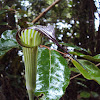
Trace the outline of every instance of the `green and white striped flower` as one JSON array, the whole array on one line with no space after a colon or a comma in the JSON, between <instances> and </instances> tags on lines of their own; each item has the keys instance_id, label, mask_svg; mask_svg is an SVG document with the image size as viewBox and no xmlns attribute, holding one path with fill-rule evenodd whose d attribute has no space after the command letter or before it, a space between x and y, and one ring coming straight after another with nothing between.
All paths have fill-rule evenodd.
<instances>
[{"instance_id":1,"label":"green and white striped flower","mask_svg":"<svg viewBox=\"0 0 100 100\"><path fill-rule=\"evenodd\" d=\"M41 42L41 33L33 29L25 29L20 32L19 33L18 35L17 33L17 39L19 44L24 47L31 48L35 46L39 46Z\"/></svg>"},{"instance_id":2,"label":"green and white striped flower","mask_svg":"<svg viewBox=\"0 0 100 100\"><path fill-rule=\"evenodd\" d=\"M29 100L33 100L34 96L34 93L36 85L36 79L37 65L37 61L38 47L41 43L42 39L43 34L44 35L48 37L49 39L53 40L53 37L55 41L55 37L54 32L55 34L54 27L52 26L32 26L34 27L29 27L29 28L18 31L16 35L16 39L18 43L22 46L23 50L24 59L25 69L25 74L26 84L26 88L28 92L29 98Z\"/></svg>"},{"instance_id":3,"label":"green and white striped flower","mask_svg":"<svg viewBox=\"0 0 100 100\"><path fill-rule=\"evenodd\" d=\"M42 39L41 34L41 33L33 29L25 29L17 33L16 38L18 42L23 48L24 61L25 67L25 71L26 87L28 92L29 98L29 100L33 100L34 96L34 93L36 85L36 80L37 64L37 59L38 47L40 44Z\"/></svg>"}]
</instances>

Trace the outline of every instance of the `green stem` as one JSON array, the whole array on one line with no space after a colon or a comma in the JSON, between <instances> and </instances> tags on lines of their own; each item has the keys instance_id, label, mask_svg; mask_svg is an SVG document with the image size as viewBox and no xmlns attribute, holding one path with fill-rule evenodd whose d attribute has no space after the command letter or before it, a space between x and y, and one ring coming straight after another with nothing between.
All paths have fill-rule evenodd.
<instances>
[{"instance_id":1,"label":"green stem","mask_svg":"<svg viewBox=\"0 0 100 100\"><path fill-rule=\"evenodd\" d=\"M27 90L29 98L29 100L34 100L34 92L30 90Z\"/></svg>"},{"instance_id":2,"label":"green stem","mask_svg":"<svg viewBox=\"0 0 100 100\"><path fill-rule=\"evenodd\" d=\"M26 88L28 92L29 98L29 100L34 100L34 93L36 86L36 79L37 65L37 55L38 47L36 46L32 48L27 48L23 47L24 60L25 66L25 74L26 84Z\"/></svg>"}]
</instances>

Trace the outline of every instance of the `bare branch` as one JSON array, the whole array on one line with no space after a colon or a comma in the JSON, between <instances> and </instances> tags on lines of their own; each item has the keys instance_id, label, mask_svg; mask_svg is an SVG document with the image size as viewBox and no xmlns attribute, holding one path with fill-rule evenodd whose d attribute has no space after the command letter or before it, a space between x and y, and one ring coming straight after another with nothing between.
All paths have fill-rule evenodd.
<instances>
[{"instance_id":1,"label":"bare branch","mask_svg":"<svg viewBox=\"0 0 100 100\"><path fill-rule=\"evenodd\" d=\"M70 80L71 80L83 74L80 73L70 78Z\"/></svg>"},{"instance_id":2,"label":"bare branch","mask_svg":"<svg viewBox=\"0 0 100 100\"><path fill-rule=\"evenodd\" d=\"M44 15L54 6L59 2L62 0L56 0L55 2L48 7L46 8L44 12L40 13L40 15L33 20L32 23L35 23Z\"/></svg>"},{"instance_id":3,"label":"bare branch","mask_svg":"<svg viewBox=\"0 0 100 100\"><path fill-rule=\"evenodd\" d=\"M99 63L95 65L98 67L100 64L100 63Z\"/></svg>"},{"instance_id":4,"label":"bare branch","mask_svg":"<svg viewBox=\"0 0 100 100\"><path fill-rule=\"evenodd\" d=\"M54 50L60 53L60 54L67 55L67 53L64 53L58 50L52 49L49 47L44 45L40 45L41 48L44 47L50 50ZM71 59L68 55L67 57L70 59Z\"/></svg>"}]
</instances>

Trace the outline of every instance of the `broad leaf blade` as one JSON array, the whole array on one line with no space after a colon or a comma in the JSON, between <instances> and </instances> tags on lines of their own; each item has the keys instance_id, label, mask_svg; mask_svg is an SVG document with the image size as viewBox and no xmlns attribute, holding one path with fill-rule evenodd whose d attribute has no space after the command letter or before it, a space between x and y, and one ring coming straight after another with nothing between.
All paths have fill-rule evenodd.
<instances>
[{"instance_id":1,"label":"broad leaf blade","mask_svg":"<svg viewBox=\"0 0 100 100\"><path fill-rule=\"evenodd\" d=\"M87 71L83 69L83 67L77 62L73 59L72 62L75 66L81 73L84 77L90 80L94 80L99 83L97 84L100 84L100 69L96 66L95 65L95 64L89 61L85 60L79 60L79 61L87 70Z\"/></svg>"},{"instance_id":2,"label":"broad leaf blade","mask_svg":"<svg viewBox=\"0 0 100 100\"><path fill-rule=\"evenodd\" d=\"M59 100L60 97L64 94L65 90L69 83L70 78L69 80L70 72L66 61L58 52L51 50L45 49L41 48L43 49L39 49L38 58L38 63L37 76L37 80L36 93L44 93L45 95L43 99L44 100Z\"/></svg>"},{"instance_id":3,"label":"broad leaf blade","mask_svg":"<svg viewBox=\"0 0 100 100\"><path fill-rule=\"evenodd\" d=\"M15 30L8 30L4 32L3 32L0 39L0 56L2 56L3 55L11 49L17 47L18 47L18 46L17 42L15 38L16 32Z\"/></svg>"}]
</instances>

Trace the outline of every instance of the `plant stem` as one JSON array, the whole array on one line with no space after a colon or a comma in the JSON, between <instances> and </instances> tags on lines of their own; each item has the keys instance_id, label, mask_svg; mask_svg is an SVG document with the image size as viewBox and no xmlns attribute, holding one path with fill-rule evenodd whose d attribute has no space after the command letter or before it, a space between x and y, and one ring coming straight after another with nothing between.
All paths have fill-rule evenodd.
<instances>
[{"instance_id":1,"label":"plant stem","mask_svg":"<svg viewBox=\"0 0 100 100\"><path fill-rule=\"evenodd\" d=\"M29 100L34 100L34 92L31 90L27 90L29 98Z\"/></svg>"},{"instance_id":2,"label":"plant stem","mask_svg":"<svg viewBox=\"0 0 100 100\"><path fill-rule=\"evenodd\" d=\"M37 65L37 52L38 54L37 50L38 52L38 47L36 46L32 48L27 48L23 47L24 60L25 66L25 74L26 84L26 88L28 92L29 98L29 100L33 100L34 98L34 93L36 86L36 79Z\"/></svg>"}]
</instances>

